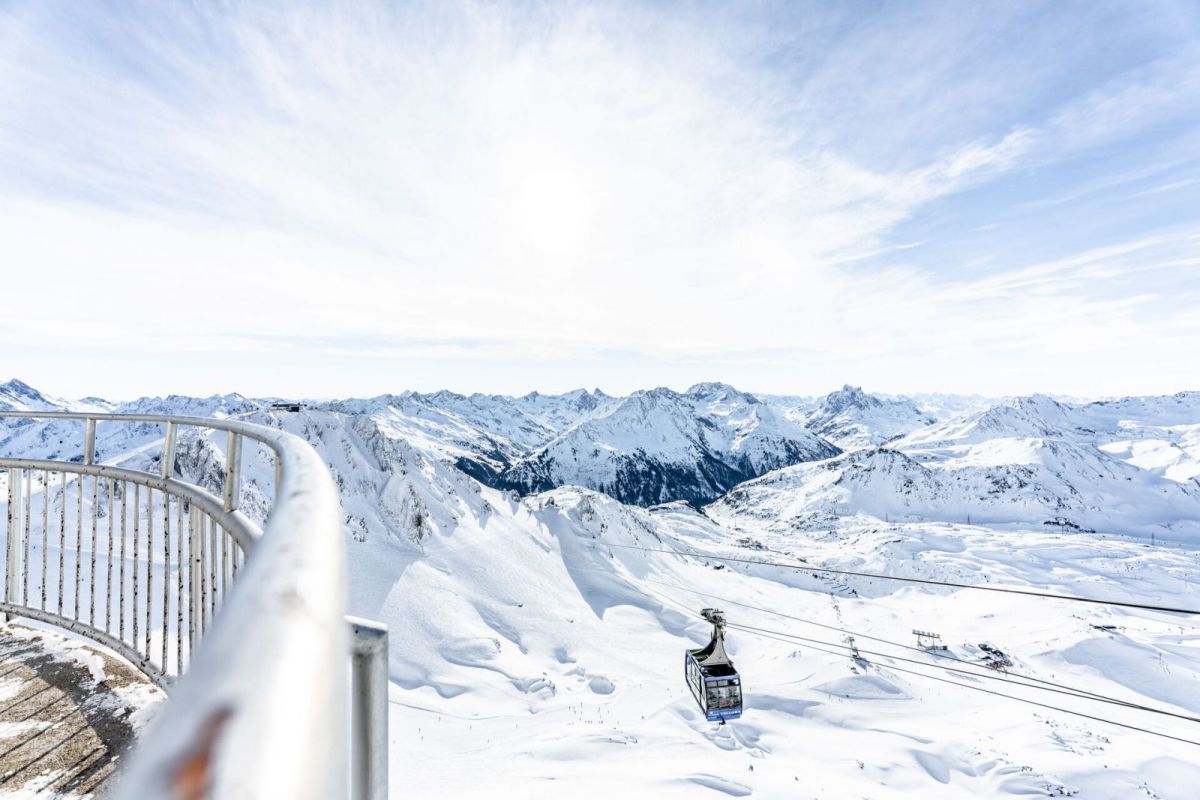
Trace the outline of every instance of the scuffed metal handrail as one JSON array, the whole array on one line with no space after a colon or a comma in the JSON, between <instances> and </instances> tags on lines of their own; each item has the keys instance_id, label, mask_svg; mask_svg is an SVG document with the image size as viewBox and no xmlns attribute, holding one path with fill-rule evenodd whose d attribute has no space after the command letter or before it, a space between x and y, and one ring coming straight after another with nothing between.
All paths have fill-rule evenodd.
<instances>
[{"instance_id":1,"label":"scuffed metal handrail","mask_svg":"<svg viewBox=\"0 0 1200 800\"><path fill-rule=\"evenodd\" d=\"M329 798L345 796L348 785L348 719L349 642L346 621L345 552L338 495L324 463L303 439L281 430L236 420L156 415L19 411L0 413L0 417L82 420L85 424L84 463L14 459L0 460L0 467L46 469L67 472L123 479L193 503L224 520L248 556L217 616L158 718L141 741L117 790L120 798ZM224 497L219 500L198 487L169 478L175 435L181 425L225 431L229 436ZM96 422L136 422L163 424L165 433L161 475L94 464ZM263 532L238 511L241 437L265 444L276 456L275 499ZM18 615L27 610L7 602Z\"/></svg>"}]
</instances>

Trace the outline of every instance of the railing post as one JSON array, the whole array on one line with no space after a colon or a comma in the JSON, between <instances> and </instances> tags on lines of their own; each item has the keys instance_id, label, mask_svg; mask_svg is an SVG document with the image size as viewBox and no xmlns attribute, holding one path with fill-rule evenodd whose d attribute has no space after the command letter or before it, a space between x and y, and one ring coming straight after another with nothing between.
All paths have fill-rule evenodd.
<instances>
[{"instance_id":1,"label":"railing post","mask_svg":"<svg viewBox=\"0 0 1200 800\"><path fill-rule=\"evenodd\" d=\"M95 463L95 441L96 419L88 417L85 421L83 463L86 465L91 465Z\"/></svg>"},{"instance_id":2,"label":"railing post","mask_svg":"<svg viewBox=\"0 0 1200 800\"><path fill-rule=\"evenodd\" d=\"M188 548L189 560L189 644L188 655L189 665L198 640L203 632L203 598L201 592L201 574L203 567L203 519L194 507L189 514Z\"/></svg>"},{"instance_id":3,"label":"railing post","mask_svg":"<svg viewBox=\"0 0 1200 800\"><path fill-rule=\"evenodd\" d=\"M228 441L226 457L226 476L224 490L224 505L227 512L236 510L240 507L241 453L241 435L230 430L228 437Z\"/></svg>"},{"instance_id":4,"label":"railing post","mask_svg":"<svg viewBox=\"0 0 1200 800\"><path fill-rule=\"evenodd\" d=\"M387 650L388 628L380 623L355 617L346 617L352 631L351 707L351 800L386 800L388 793L388 676Z\"/></svg>"},{"instance_id":5,"label":"railing post","mask_svg":"<svg viewBox=\"0 0 1200 800\"><path fill-rule=\"evenodd\" d=\"M17 603L17 575L18 541L20 518L20 510L18 505L20 494L16 488L19 480L19 470L15 468L8 468L7 473L7 530L5 600L10 603ZM5 614L5 621L11 620L12 615Z\"/></svg>"},{"instance_id":6,"label":"railing post","mask_svg":"<svg viewBox=\"0 0 1200 800\"><path fill-rule=\"evenodd\" d=\"M161 460L161 477L168 480L172 475L175 452L176 438L177 427L175 421L169 421L165 423L165 433L163 449Z\"/></svg>"}]
</instances>

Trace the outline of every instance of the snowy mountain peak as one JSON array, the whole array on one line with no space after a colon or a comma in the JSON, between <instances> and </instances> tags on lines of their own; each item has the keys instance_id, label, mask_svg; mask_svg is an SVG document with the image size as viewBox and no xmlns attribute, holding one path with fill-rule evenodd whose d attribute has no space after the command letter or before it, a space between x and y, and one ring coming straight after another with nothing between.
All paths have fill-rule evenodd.
<instances>
[{"instance_id":1,"label":"snowy mountain peak","mask_svg":"<svg viewBox=\"0 0 1200 800\"><path fill-rule=\"evenodd\" d=\"M908 450L940 450L963 447L1003 438L1031 439L1061 438L1080 428L1077 409L1069 407L1046 395L1032 395L1013 398L978 412L916 430L896 443L897 447Z\"/></svg>"},{"instance_id":2,"label":"snowy mountain peak","mask_svg":"<svg viewBox=\"0 0 1200 800\"><path fill-rule=\"evenodd\" d=\"M55 405L48 398L32 387L20 380L14 378L0 385L0 408L7 410L39 410L49 408Z\"/></svg>"},{"instance_id":3,"label":"snowy mountain peak","mask_svg":"<svg viewBox=\"0 0 1200 800\"><path fill-rule=\"evenodd\" d=\"M748 393L742 392L727 384L719 382L702 382L693 385L684 393L688 397L698 399L712 399L716 400L731 399L752 404L757 404L761 401L756 397Z\"/></svg>"},{"instance_id":4,"label":"snowy mountain peak","mask_svg":"<svg viewBox=\"0 0 1200 800\"><path fill-rule=\"evenodd\" d=\"M821 405L828 413L839 413L851 407L866 408L872 408L881 406L881 401L873 396L864 392L861 387L857 387L846 384L839 390L830 393L822 400Z\"/></svg>"},{"instance_id":5,"label":"snowy mountain peak","mask_svg":"<svg viewBox=\"0 0 1200 800\"><path fill-rule=\"evenodd\" d=\"M676 500L700 503L716 498L736 483L790 463L833 456L839 449L775 412L754 397L722 384L703 384L683 395L664 387L636 392L623 400L613 402L574 425L502 474L498 485L530 493L570 483L603 491L625 502L646 506Z\"/></svg>"},{"instance_id":6,"label":"snowy mountain peak","mask_svg":"<svg viewBox=\"0 0 1200 800\"><path fill-rule=\"evenodd\" d=\"M427 399L434 402L455 402L469 399L464 395L444 389L424 396Z\"/></svg>"},{"instance_id":7,"label":"snowy mountain peak","mask_svg":"<svg viewBox=\"0 0 1200 800\"><path fill-rule=\"evenodd\" d=\"M1051 396L1042 394L1015 397L1006 404L1030 416L1038 416L1047 421L1058 421L1064 419L1069 413L1068 407Z\"/></svg>"},{"instance_id":8,"label":"snowy mountain peak","mask_svg":"<svg viewBox=\"0 0 1200 800\"><path fill-rule=\"evenodd\" d=\"M566 393L562 396L565 400L569 400L573 406L581 411L586 411L594 409L598 407L606 400L611 399L597 388L592 393L585 389L581 388Z\"/></svg>"},{"instance_id":9,"label":"snowy mountain peak","mask_svg":"<svg viewBox=\"0 0 1200 800\"><path fill-rule=\"evenodd\" d=\"M891 400L866 393L859 387L846 385L841 389L826 395L804 419L805 426L846 450L874 447L919 428L932 424L933 419L907 400Z\"/></svg>"},{"instance_id":10,"label":"snowy mountain peak","mask_svg":"<svg viewBox=\"0 0 1200 800\"><path fill-rule=\"evenodd\" d=\"M41 397L40 393L32 387L19 379L14 378L4 383L0 384L0 391L13 394L23 394L32 396Z\"/></svg>"},{"instance_id":11,"label":"snowy mountain peak","mask_svg":"<svg viewBox=\"0 0 1200 800\"><path fill-rule=\"evenodd\" d=\"M86 411L103 410L103 406L91 401L73 401L47 394L18 379L14 378L0 385L0 410L11 411Z\"/></svg>"}]
</instances>

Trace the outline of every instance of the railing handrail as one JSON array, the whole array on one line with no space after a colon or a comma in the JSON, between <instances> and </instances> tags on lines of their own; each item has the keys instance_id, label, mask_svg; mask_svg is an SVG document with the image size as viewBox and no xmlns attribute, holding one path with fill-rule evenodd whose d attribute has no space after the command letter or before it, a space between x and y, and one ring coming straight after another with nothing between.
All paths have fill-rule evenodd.
<instances>
[{"instance_id":1,"label":"railing handrail","mask_svg":"<svg viewBox=\"0 0 1200 800\"><path fill-rule=\"evenodd\" d=\"M141 471L104 464L85 464L55 460L5 457L0 457L0 469L11 467L55 471L66 471L74 474L89 475L128 481L186 499L200 508L222 524L244 549L249 551L262 535L262 529L251 519L239 510L226 511L220 499L194 484Z\"/></svg>"},{"instance_id":2,"label":"railing handrail","mask_svg":"<svg viewBox=\"0 0 1200 800\"><path fill-rule=\"evenodd\" d=\"M304 440L282 430L229 417L199 417L180 415L140 414L80 411L0 410L0 417L85 420L164 423L171 422L182 425L208 428L239 433L268 445L278 452L280 448L289 446L286 441L291 439L306 447L310 447Z\"/></svg>"},{"instance_id":3,"label":"railing handrail","mask_svg":"<svg viewBox=\"0 0 1200 800\"><path fill-rule=\"evenodd\" d=\"M11 458L7 464L136 480L211 507L220 501L198 488L170 477L174 440L179 425L225 431L230 435L222 512L236 530L253 539L244 566L210 629L148 734L143 737L118 788L118 797L329 798L346 794L348 747L347 687L349 678L345 554L339 498L326 466L307 441L283 430L238 420L166 415L47 411L0 411L0 417L82 420L85 424L84 463ZM144 422L164 425L164 453L160 475L93 463L97 422ZM265 444L276 456L275 500L260 537L256 525L239 511L240 436Z\"/></svg>"}]
</instances>

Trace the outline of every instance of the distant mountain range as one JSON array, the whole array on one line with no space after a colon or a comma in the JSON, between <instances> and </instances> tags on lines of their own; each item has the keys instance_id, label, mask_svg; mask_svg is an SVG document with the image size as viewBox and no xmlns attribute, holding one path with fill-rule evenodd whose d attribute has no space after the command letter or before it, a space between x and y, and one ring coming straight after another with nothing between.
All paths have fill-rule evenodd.
<instances>
[{"instance_id":1,"label":"distant mountain range","mask_svg":"<svg viewBox=\"0 0 1200 800\"><path fill-rule=\"evenodd\" d=\"M807 428L848 450L856 450L875 446L934 423L937 419L929 413L921 411L913 401L906 399L887 399L865 393L861 388L848 385L827 395L803 419Z\"/></svg>"},{"instance_id":2,"label":"distant mountain range","mask_svg":"<svg viewBox=\"0 0 1200 800\"><path fill-rule=\"evenodd\" d=\"M710 516L736 527L739 517L769 522L776 530L821 528L833 517L862 513L883 519L1056 526L1060 528L1159 534L1189 538L1200 534L1200 392L1073 405L1042 396L1018 397L975 413L914 428L905 435L889 439L886 447L860 449L820 463L794 465L738 486L707 509ZM894 429L881 427L876 433L879 439ZM855 407L874 408L859 401Z\"/></svg>"},{"instance_id":3,"label":"distant mountain range","mask_svg":"<svg viewBox=\"0 0 1200 800\"><path fill-rule=\"evenodd\" d=\"M699 505L718 497L734 485L783 466L832 457L841 449L751 395L722 384L698 384L682 394L664 388L642 391L590 411L539 448L511 465L498 478L497 485L526 493L542 491L569 484L600 490L623 502L645 506L680 500Z\"/></svg>"},{"instance_id":4,"label":"distant mountain range","mask_svg":"<svg viewBox=\"0 0 1200 800\"><path fill-rule=\"evenodd\" d=\"M414 540L453 527L455 518L480 511L468 502L475 481L524 496L574 484L644 507L681 500L733 526L740 516L770 517L781 528L806 529L841 515L1013 524L1185 535L1200 521L1200 392L1073 404L1038 395L1013 398L953 417L937 408L979 407L979 398L927 400L877 396L850 385L817 399L753 395L719 383L697 384L683 393L660 387L614 398L597 390L520 396L408 392L380 397L306 403L299 414L271 410L272 401L233 394L203 398L172 396L115 403L96 398L77 401L54 398L16 380L0 385L0 409L116 411L126 413L237 416L294 430L323 452L342 488L348 528L358 535L377 528ZM82 427L74 422L0 419L0 453L69 458L82 450ZM99 427L97 445L100 458L131 458L162 435L158 425ZM215 485L223 468L222 442L187 433L176 455L178 471L204 472Z\"/></svg>"},{"instance_id":5,"label":"distant mountain range","mask_svg":"<svg viewBox=\"0 0 1200 800\"><path fill-rule=\"evenodd\" d=\"M61 399L12 380L0 386L0 408L232 417L289 431L310 443L328 467L341 498L351 612L389 625L388 674L394 724L439 740L424 753L457 769L467 749L493 753L499 736L512 740L515 759L550 742L589 743L597 757L711 761L716 746L755 754L752 774L737 751L735 795L751 794L747 775L761 776L766 797L793 793L795 765L828 752L864 781L853 793L826 786L829 796L870 796L888 778L903 796L1066 795L1095 788L1086 772L1121 782L1107 797L1147 792L1146 774L1169 774L1166 746L1108 726L1018 708L1007 716L1002 696L982 698L935 683L893 669L885 648L915 628L938 631L953 657L987 672L986 647L1001 647L1023 674L1196 715L1197 669L1175 628L1150 614L1005 595L1006 599L770 565L762 561L961 583L997 585L1184 607L1192 604L1200 514L1200 392L1079 404L1037 395L993 401L949 396L885 397L848 386L818 398L755 395L710 382L681 392L659 388L614 398L596 390L516 397L442 392L302 403L299 411L273 408L275 398L169 396L124 402ZM745 718L718 728L704 724L675 668L682 649L703 646L711 631L685 612L716 603L731 614L730 642L752 699ZM0 456L81 459L83 426L78 420L0 418ZM220 495L226 472L226 436L184 425L168 471ZM98 425L96 454L102 463L158 472L162 425L148 422ZM241 511L262 522L274 489L273 455L248 442L242 453ZM72 520L89 497L50 483L50 520ZM844 660L850 642L794 627L806 619L859 636L865 659ZM579 756L551 748L546 775ZM691 797L699 782L666 794L661 780L647 793ZM1145 753L1129 770L1113 767L1123 752ZM966 704L972 715L941 729Z\"/></svg>"}]
</instances>

